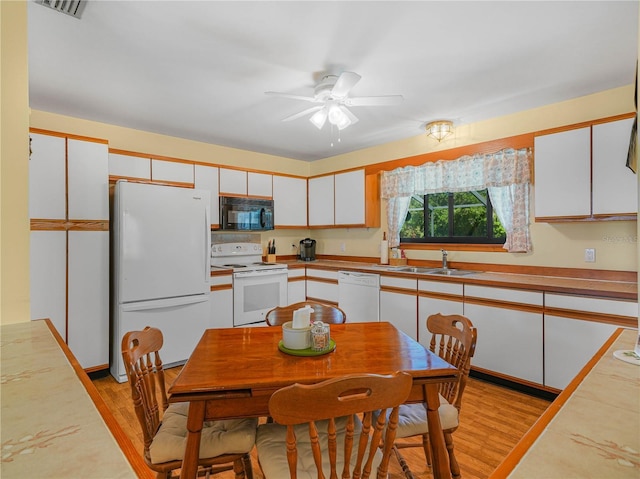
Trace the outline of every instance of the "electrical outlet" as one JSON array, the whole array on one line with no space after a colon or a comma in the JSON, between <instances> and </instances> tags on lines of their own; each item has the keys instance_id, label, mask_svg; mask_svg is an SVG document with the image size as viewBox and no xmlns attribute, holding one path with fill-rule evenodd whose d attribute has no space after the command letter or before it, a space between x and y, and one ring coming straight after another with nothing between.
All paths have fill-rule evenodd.
<instances>
[{"instance_id":1,"label":"electrical outlet","mask_svg":"<svg viewBox=\"0 0 640 479\"><path fill-rule=\"evenodd\" d=\"M595 262L595 249L593 248L587 248L586 250L585 248L584 258L585 262L591 262L591 263Z\"/></svg>"},{"instance_id":2,"label":"electrical outlet","mask_svg":"<svg viewBox=\"0 0 640 479\"><path fill-rule=\"evenodd\" d=\"M340 242L340 250L341 252L345 252L346 250L346 245L343 241L341 244Z\"/></svg>"}]
</instances>

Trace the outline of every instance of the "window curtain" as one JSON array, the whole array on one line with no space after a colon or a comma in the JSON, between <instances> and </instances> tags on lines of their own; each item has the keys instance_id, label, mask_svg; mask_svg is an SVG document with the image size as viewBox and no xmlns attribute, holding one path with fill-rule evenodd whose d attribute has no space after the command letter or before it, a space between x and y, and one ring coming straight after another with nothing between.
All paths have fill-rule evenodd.
<instances>
[{"instance_id":1,"label":"window curtain","mask_svg":"<svg viewBox=\"0 0 640 479\"><path fill-rule=\"evenodd\" d=\"M505 149L495 153L469 156L464 156L456 160L448 161L442 160L415 167L410 166L383 173L382 180L382 197L388 200L387 212L389 229L389 247L397 247L400 243L400 232L407 213L411 196L445 192L463 192L487 188L495 211L506 231L506 240L504 248L511 252L531 252L531 245L529 231L529 194L531 153L529 149Z\"/></svg>"}]
</instances>

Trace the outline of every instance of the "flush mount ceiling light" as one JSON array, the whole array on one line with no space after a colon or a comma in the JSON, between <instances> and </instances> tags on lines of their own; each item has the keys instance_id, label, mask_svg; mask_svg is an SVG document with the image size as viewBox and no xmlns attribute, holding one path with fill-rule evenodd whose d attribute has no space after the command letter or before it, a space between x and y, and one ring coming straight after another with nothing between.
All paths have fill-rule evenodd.
<instances>
[{"instance_id":1,"label":"flush mount ceiling light","mask_svg":"<svg viewBox=\"0 0 640 479\"><path fill-rule=\"evenodd\" d=\"M441 141L453 132L453 124L451 121L441 120L428 123L425 128L427 135L435 139L439 142Z\"/></svg>"}]
</instances>

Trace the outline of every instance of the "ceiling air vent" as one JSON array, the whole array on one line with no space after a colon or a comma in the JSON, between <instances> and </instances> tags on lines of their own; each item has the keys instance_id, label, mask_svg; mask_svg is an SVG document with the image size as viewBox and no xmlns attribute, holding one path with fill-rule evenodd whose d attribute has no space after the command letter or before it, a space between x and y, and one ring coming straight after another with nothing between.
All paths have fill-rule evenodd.
<instances>
[{"instance_id":1,"label":"ceiling air vent","mask_svg":"<svg viewBox=\"0 0 640 479\"><path fill-rule=\"evenodd\" d=\"M76 18L80 18L81 15L87 0L36 0L36 2L42 5L63 13L67 14Z\"/></svg>"}]
</instances>

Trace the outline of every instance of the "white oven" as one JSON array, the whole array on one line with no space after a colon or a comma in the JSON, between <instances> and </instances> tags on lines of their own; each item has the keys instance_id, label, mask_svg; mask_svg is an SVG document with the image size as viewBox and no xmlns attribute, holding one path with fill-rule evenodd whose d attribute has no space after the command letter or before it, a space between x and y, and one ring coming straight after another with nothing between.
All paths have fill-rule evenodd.
<instances>
[{"instance_id":1,"label":"white oven","mask_svg":"<svg viewBox=\"0 0 640 479\"><path fill-rule=\"evenodd\" d=\"M211 265L215 268L233 268L233 327L266 325L265 320L266 313L271 309L278 306L284 306L288 304L288 281L287 266L282 264L262 262L262 247L259 234L250 234L244 233L231 236L223 234L214 238L212 234ZM225 242L227 238L241 241L235 242Z\"/></svg>"},{"instance_id":2,"label":"white oven","mask_svg":"<svg viewBox=\"0 0 640 479\"><path fill-rule=\"evenodd\" d=\"M249 325L253 326L264 325L266 313L274 307L287 305L288 274L286 268L264 269L233 272L233 303L234 309L233 317L234 327Z\"/></svg>"}]
</instances>

